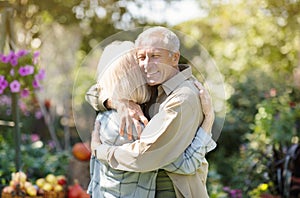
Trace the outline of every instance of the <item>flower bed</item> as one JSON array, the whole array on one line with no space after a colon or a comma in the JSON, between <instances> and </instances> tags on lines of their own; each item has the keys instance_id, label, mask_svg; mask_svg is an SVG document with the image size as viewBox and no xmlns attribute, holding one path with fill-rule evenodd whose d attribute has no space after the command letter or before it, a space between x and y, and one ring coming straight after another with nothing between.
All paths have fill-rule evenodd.
<instances>
[{"instance_id":1,"label":"flower bed","mask_svg":"<svg viewBox=\"0 0 300 198\"><path fill-rule=\"evenodd\" d=\"M0 54L0 95L6 92L17 93L21 93L21 97L26 97L34 91L40 89L41 85L40 86L40 81L44 79L45 75L45 69L38 69L37 63L38 53L31 53L25 50L21 50L17 52L11 51L8 55Z\"/></svg>"},{"instance_id":2,"label":"flower bed","mask_svg":"<svg viewBox=\"0 0 300 198\"><path fill-rule=\"evenodd\" d=\"M4 187L2 190L2 198L15 198L22 197L47 198L62 198L66 197L67 188L67 184L66 177L63 175L56 176L52 174L48 174L45 178L41 178L37 179L34 183L28 181L27 175L23 172L15 172L17 173L12 173L12 178L9 183L9 185Z\"/></svg>"},{"instance_id":3,"label":"flower bed","mask_svg":"<svg viewBox=\"0 0 300 198\"><path fill-rule=\"evenodd\" d=\"M21 196L15 195L11 193L6 193L2 192L1 197L4 198L64 198L66 197L66 193L64 192L46 192L42 195L32 196L24 195L26 196Z\"/></svg>"}]
</instances>

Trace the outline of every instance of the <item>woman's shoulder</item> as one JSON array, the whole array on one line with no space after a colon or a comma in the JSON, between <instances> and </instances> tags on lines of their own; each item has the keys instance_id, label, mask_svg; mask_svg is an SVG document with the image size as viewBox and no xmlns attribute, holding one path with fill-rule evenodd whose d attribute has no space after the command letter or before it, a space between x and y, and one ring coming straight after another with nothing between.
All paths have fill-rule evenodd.
<instances>
[{"instance_id":1,"label":"woman's shoulder","mask_svg":"<svg viewBox=\"0 0 300 198\"><path fill-rule=\"evenodd\" d=\"M117 114L117 111L113 110L106 110L108 111L100 112L98 113L96 117L96 121L97 120L101 122L105 122L111 120L115 120L116 122L117 118L116 120L117 116L116 118Z\"/></svg>"}]
</instances>

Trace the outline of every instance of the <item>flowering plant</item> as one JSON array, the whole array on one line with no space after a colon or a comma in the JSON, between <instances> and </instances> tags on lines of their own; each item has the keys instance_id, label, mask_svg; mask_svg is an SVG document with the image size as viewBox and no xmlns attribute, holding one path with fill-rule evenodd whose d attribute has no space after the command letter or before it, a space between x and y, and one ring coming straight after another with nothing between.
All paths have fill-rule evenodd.
<instances>
[{"instance_id":1,"label":"flowering plant","mask_svg":"<svg viewBox=\"0 0 300 198\"><path fill-rule=\"evenodd\" d=\"M33 53L25 50L20 50L16 52L11 51L8 55L0 54L0 95L8 91L12 93L20 93L21 97L25 97L32 93L33 91L41 88L40 82L44 79L45 75L45 69L38 69L37 62L39 54L37 51Z\"/></svg>"}]
</instances>

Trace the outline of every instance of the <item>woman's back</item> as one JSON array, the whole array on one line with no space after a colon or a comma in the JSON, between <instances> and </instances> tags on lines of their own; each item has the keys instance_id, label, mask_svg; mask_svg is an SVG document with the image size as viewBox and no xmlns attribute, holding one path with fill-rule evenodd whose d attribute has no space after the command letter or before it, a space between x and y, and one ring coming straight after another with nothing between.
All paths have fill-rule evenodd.
<instances>
[{"instance_id":1,"label":"woman's back","mask_svg":"<svg viewBox=\"0 0 300 198\"><path fill-rule=\"evenodd\" d=\"M113 169L107 163L103 163L98 160L92 155L91 161L91 165L90 169L93 170L91 176L91 180L88 191L92 193L93 198L109 197L136 198L144 197L147 193L149 198L155 196L155 184L157 173L157 171L152 171L143 173L139 172L131 172ZM133 140L128 140L127 136L122 137L119 133L119 129L118 116L116 111L110 110L111 111L102 112L97 115L96 121L100 122L100 137L102 144L115 145L121 145L132 142L137 138L137 134L135 130L133 130Z\"/></svg>"}]
</instances>

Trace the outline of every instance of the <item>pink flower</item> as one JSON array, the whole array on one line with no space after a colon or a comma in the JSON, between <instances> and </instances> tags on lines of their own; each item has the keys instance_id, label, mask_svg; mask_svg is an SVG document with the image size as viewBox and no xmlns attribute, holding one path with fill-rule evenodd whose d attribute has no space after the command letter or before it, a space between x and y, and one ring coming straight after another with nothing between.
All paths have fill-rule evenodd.
<instances>
[{"instance_id":1,"label":"pink flower","mask_svg":"<svg viewBox=\"0 0 300 198\"><path fill-rule=\"evenodd\" d=\"M29 96L30 91L27 89L25 89L21 91L21 97L24 98L28 96Z\"/></svg>"},{"instance_id":2,"label":"pink flower","mask_svg":"<svg viewBox=\"0 0 300 198\"><path fill-rule=\"evenodd\" d=\"M27 71L25 67L20 67L19 70L19 74L22 76L26 76L27 75Z\"/></svg>"},{"instance_id":3,"label":"pink flower","mask_svg":"<svg viewBox=\"0 0 300 198\"><path fill-rule=\"evenodd\" d=\"M20 83L16 80L12 81L10 84L10 88L12 93L16 93L20 91Z\"/></svg>"},{"instance_id":4,"label":"pink flower","mask_svg":"<svg viewBox=\"0 0 300 198\"><path fill-rule=\"evenodd\" d=\"M30 65L25 65L27 66L21 67L19 69L19 73L21 76L25 76L30 75L34 73L34 67Z\"/></svg>"},{"instance_id":5,"label":"pink flower","mask_svg":"<svg viewBox=\"0 0 300 198\"><path fill-rule=\"evenodd\" d=\"M31 141L34 142L41 140L40 139L39 135L37 134L31 134Z\"/></svg>"},{"instance_id":6,"label":"pink flower","mask_svg":"<svg viewBox=\"0 0 300 198\"><path fill-rule=\"evenodd\" d=\"M27 97L33 90L37 89L41 90L41 82L45 77L45 70L43 69L39 70L36 65L39 56L39 52L32 53L26 50L20 50L16 52L11 51L6 55L0 53L1 74L0 77L0 95L4 93L9 85L10 89L9 91L13 93L20 92L21 97Z\"/></svg>"},{"instance_id":7,"label":"pink flower","mask_svg":"<svg viewBox=\"0 0 300 198\"><path fill-rule=\"evenodd\" d=\"M25 67L27 71L27 74L30 75L34 73L34 66L30 65L26 65Z\"/></svg>"},{"instance_id":8,"label":"pink flower","mask_svg":"<svg viewBox=\"0 0 300 198\"><path fill-rule=\"evenodd\" d=\"M1 62L4 63L8 63L10 61L8 56L2 55L1 58Z\"/></svg>"}]
</instances>

